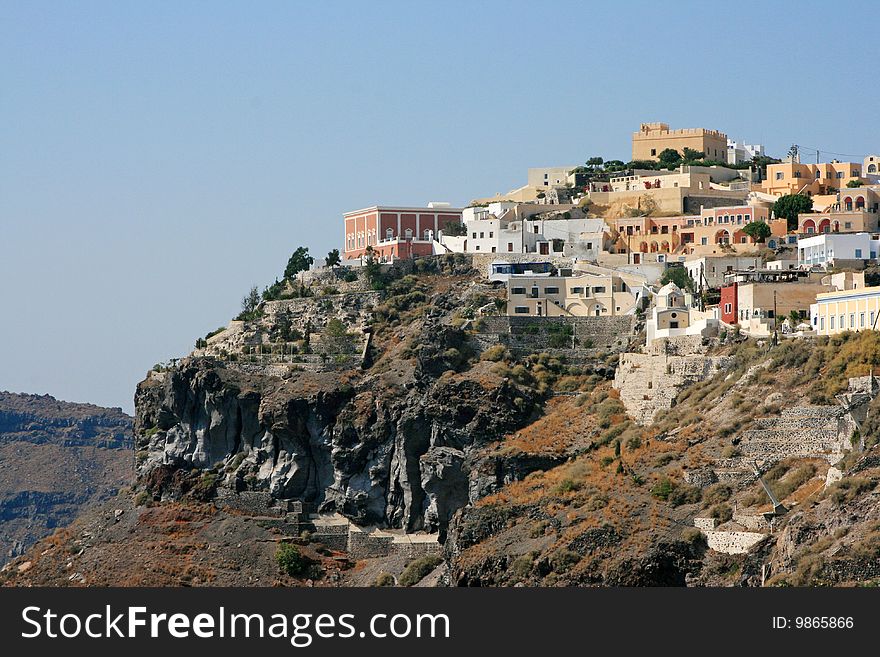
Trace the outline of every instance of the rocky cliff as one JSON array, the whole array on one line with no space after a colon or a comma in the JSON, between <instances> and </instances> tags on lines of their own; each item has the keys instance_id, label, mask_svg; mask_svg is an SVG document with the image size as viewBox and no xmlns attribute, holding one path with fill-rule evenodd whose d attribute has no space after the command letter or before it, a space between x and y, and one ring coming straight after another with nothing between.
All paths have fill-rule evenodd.
<instances>
[{"instance_id":1,"label":"rocky cliff","mask_svg":"<svg viewBox=\"0 0 880 657\"><path fill-rule=\"evenodd\" d=\"M880 579L880 523L876 491L880 476L880 385L865 373L880 357L880 339L870 332L828 340L787 341L775 348L734 335L704 345L692 358L701 375L678 381L650 418L631 411L621 389L620 349L635 348L631 335L579 343L562 323L533 352L511 338L503 317L482 318L504 294L458 258L437 258L386 270L371 280L349 280L343 292L328 285L297 289L297 306L308 319L258 311L178 363L151 371L137 389L135 427L137 488L60 532L4 570L3 579L11 584L278 584L359 585L395 581L426 545L405 545L415 531L442 550L443 560L420 564L434 569L425 583L470 586L701 586L877 583ZM295 543L316 567L305 575L280 574L273 558L278 542ZM348 340L364 346L355 355Z\"/></svg>"},{"instance_id":2,"label":"rocky cliff","mask_svg":"<svg viewBox=\"0 0 880 657\"><path fill-rule=\"evenodd\" d=\"M107 409L91 405L62 402L47 395L28 395L0 392L0 490L0 561L21 554L31 545L54 529L68 524L88 506L97 504L115 494L120 487L132 482L132 420L119 409Z\"/></svg>"}]
</instances>

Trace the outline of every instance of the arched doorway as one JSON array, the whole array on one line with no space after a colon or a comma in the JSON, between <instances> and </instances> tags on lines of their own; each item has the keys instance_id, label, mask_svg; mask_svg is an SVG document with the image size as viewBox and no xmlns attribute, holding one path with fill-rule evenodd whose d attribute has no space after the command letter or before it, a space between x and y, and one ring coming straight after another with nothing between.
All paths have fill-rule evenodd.
<instances>
[{"instance_id":1,"label":"arched doorway","mask_svg":"<svg viewBox=\"0 0 880 657\"><path fill-rule=\"evenodd\" d=\"M802 228L802 232L808 234L812 234L816 232L816 222L812 219L807 219L803 224Z\"/></svg>"},{"instance_id":2,"label":"arched doorway","mask_svg":"<svg viewBox=\"0 0 880 657\"><path fill-rule=\"evenodd\" d=\"M830 233L830 219L824 219L819 222L818 228L818 233Z\"/></svg>"},{"instance_id":3,"label":"arched doorway","mask_svg":"<svg viewBox=\"0 0 880 657\"><path fill-rule=\"evenodd\" d=\"M730 244L730 240L731 238L730 233L726 230L719 230L715 235L715 244Z\"/></svg>"}]
</instances>

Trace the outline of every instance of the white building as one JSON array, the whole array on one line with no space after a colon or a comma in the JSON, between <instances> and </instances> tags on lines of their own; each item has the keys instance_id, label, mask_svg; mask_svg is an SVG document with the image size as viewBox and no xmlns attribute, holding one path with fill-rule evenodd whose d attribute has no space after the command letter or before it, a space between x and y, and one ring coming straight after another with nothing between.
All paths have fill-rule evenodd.
<instances>
[{"instance_id":1,"label":"white building","mask_svg":"<svg viewBox=\"0 0 880 657\"><path fill-rule=\"evenodd\" d=\"M868 233L825 233L797 240L799 268L811 268L815 267L824 268L845 264L862 264L867 260L876 260L880 249L880 240Z\"/></svg>"},{"instance_id":2,"label":"white building","mask_svg":"<svg viewBox=\"0 0 880 657\"><path fill-rule=\"evenodd\" d=\"M602 218L570 218L570 214L581 214L580 210L571 205L554 211L555 218L528 218L548 211L546 206L501 201L490 203L486 206L465 208L462 213L462 220L465 227L464 235L442 235L439 242L451 252L508 254L513 253L535 253L540 255L574 257L596 259L610 239L610 231Z\"/></svg>"},{"instance_id":3,"label":"white building","mask_svg":"<svg viewBox=\"0 0 880 657\"><path fill-rule=\"evenodd\" d=\"M739 164L750 161L757 156L765 156L764 146L759 144L748 144L732 140L728 138L727 143L727 164Z\"/></svg>"},{"instance_id":4,"label":"white building","mask_svg":"<svg viewBox=\"0 0 880 657\"><path fill-rule=\"evenodd\" d=\"M719 321L717 315L717 308L710 311L703 312L689 307L685 300L685 295L679 287L670 282L659 289L655 297L655 304L651 311L651 315L646 321L646 344L650 345L655 339L668 338L685 335L700 335L705 336L714 335L718 332Z\"/></svg>"}]
</instances>

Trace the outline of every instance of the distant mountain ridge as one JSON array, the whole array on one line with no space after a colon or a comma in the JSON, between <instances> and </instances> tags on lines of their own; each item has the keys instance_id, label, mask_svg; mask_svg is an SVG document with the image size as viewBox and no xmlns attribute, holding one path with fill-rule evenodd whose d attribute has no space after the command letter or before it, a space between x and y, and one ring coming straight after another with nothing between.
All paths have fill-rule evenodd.
<instances>
[{"instance_id":1,"label":"distant mountain ridge","mask_svg":"<svg viewBox=\"0 0 880 657\"><path fill-rule=\"evenodd\" d=\"M51 396L0 392L0 563L19 554L55 528L71 523L85 507L101 502L116 494L120 487L131 481L133 470L132 437L132 418L118 408L105 408L90 404L62 402Z\"/></svg>"}]
</instances>

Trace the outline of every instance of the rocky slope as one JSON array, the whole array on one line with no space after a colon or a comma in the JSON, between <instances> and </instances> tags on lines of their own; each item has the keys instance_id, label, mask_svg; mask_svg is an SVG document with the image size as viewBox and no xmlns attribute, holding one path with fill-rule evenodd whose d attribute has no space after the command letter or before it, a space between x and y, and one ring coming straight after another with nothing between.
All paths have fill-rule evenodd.
<instances>
[{"instance_id":1,"label":"rocky slope","mask_svg":"<svg viewBox=\"0 0 880 657\"><path fill-rule=\"evenodd\" d=\"M51 397L0 392L0 537L0 561L19 555L35 542L55 529L68 524L86 508L113 496L120 487L132 482L132 420L119 409L106 409L91 405L62 402Z\"/></svg>"},{"instance_id":2,"label":"rocky slope","mask_svg":"<svg viewBox=\"0 0 880 657\"><path fill-rule=\"evenodd\" d=\"M307 513L336 513L358 525L438 534L444 559L424 581L434 585L497 586L732 586L876 583L880 577L880 516L876 490L880 475L880 402L876 398L858 418L827 428L850 377L862 377L880 358L880 341L871 333L825 340L787 342L768 353L767 345L732 335L707 348L706 355L729 364L705 380L683 386L669 409L638 425L611 384L618 352L628 336L595 348L572 347L569 334L541 334L532 353L481 327L478 309L490 309L503 292L484 281L462 258L439 258L415 271L388 270L363 299L364 279L332 292L297 298L307 317L295 345L277 342L279 312L255 316L235 328L236 357L228 339L149 375L137 388L135 428L137 488L80 519L4 569L7 584L270 584L361 585L399 580L412 559L399 555L356 558L305 533L292 535L284 521L224 505L230 494L256 492L302 503ZM330 344L329 317L368 331L366 357L336 359L329 349L318 359L310 346ZM279 543L295 542L313 567L297 577L279 573L274 556ZM731 555L708 546L710 533L724 537L748 534L750 548ZM760 475L788 510L772 517L773 506L751 471L752 455L761 453ZM796 417L804 426L785 427Z\"/></svg>"}]
</instances>

